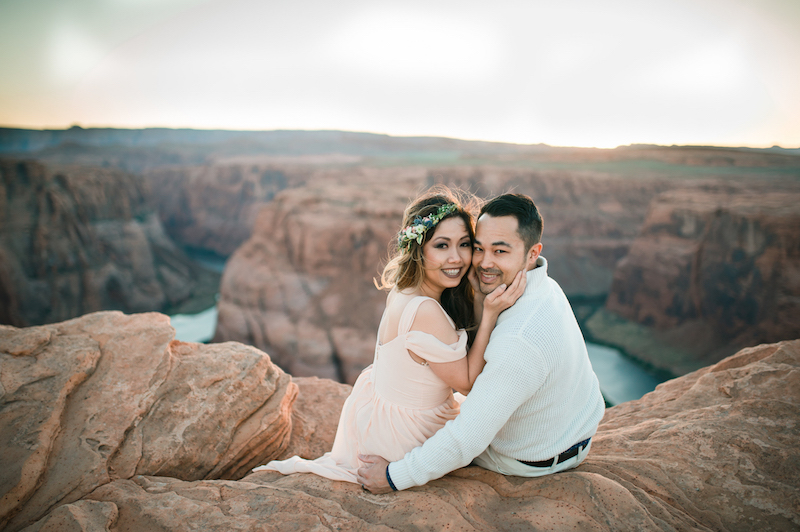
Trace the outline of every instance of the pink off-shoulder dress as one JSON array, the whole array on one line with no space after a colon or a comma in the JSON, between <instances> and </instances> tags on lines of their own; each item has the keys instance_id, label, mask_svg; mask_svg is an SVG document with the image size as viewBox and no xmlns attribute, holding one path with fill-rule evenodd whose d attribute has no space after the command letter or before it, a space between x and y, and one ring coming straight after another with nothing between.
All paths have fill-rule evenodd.
<instances>
[{"instance_id":1,"label":"pink off-shoulder dress","mask_svg":"<svg viewBox=\"0 0 800 532\"><path fill-rule=\"evenodd\" d=\"M408 451L420 445L434 434L448 421L457 416L460 404L447 384L435 375L429 366L420 364L411 358L409 350L429 362L441 363L455 361L466 356L467 332L458 330L458 342L449 345L426 333L409 330L420 304L432 298L418 296L408 301L400 317L397 337L383 345L380 344L381 331L387 318L387 310L382 316L373 363L362 371L343 407L332 450L316 460L307 460L294 456L286 460L270 462L266 465L257 467L253 471L273 470L284 474L301 473L312 473L334 480L356 482L356 474L360 465L358 454L378 455L391 462L401 459ZM453 328L454 323L442 308Z\"/></svg>"}]
</instances>

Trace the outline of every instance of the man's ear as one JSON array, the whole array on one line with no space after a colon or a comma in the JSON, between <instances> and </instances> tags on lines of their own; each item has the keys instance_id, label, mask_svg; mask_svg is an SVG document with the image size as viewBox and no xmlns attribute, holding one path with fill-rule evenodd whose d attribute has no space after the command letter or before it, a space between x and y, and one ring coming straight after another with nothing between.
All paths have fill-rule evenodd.
<instances>
[{"instance_id":1,"label":"man's ear","mask_svg":"<svg viewBox=\"0 0 800 532\"><path fill-rule=\"evenodd\" d=\"M526 259L526 262L528 270L532 269L536 266L536 262L540 254L543 247L543 243L537 243L529 249Z\"/></svg>"}]
</instances>

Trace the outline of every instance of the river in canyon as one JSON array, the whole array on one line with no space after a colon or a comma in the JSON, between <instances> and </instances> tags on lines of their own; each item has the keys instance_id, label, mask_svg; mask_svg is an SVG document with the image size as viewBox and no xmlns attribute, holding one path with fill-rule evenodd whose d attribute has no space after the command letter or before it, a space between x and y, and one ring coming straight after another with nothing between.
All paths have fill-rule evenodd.
<instances>
[{"instance_id":1,"label":"river in canyon","mask_svg":"<svg viewBox=\"0 0 800 532\"><path fill-rule=\"evenodd\" d=\"M661 381L636 362L613 348L587 342L587 350L594 370L599 380L602 392L607 402L612 405L636 399L653 390ZM213 337L217 319L217 307L211 307L197 314L191 315L171 315L171 322L176 331L176 339L189 342L208 342Z\"/></svg>"}]
</instances>

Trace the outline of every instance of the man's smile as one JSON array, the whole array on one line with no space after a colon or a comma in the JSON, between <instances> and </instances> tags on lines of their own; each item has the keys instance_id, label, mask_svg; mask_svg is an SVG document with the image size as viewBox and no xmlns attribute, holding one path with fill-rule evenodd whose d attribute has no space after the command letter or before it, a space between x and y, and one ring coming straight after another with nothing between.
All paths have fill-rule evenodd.
<instances>
[{"instance_id":1,"label":"man's smile","mask_svg":"<svg viewBox=\"0 0 800 532\"><path fill-rule=\"evenodd\" d=\"M503 273L499 270L485 270L481 268L478 268L477 271L478 272L480 281L485 284L491 284L497 280L497 278Z\"/></svg>"}]
</instances>

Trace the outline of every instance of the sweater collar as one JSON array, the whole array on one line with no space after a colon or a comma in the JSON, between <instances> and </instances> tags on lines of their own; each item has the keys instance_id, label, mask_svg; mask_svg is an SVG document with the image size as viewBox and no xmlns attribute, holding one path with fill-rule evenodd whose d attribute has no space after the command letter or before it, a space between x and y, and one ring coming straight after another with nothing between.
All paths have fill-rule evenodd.
<instances>
[{"instance_id":1,"label":"sweater collar","mask_svg":"<svg viewBox=\"0 0 800 532\"><path fill-rule=\"evenodd\" d=\"M545 282L548 276L547 269L547 260L541 254L537 259L536 266L535 268L526 272L527 279L527 283L524 295L533 295Z\"/></svg>"},{"instance_id":2,"label":"sweater collar","mask_svg":"<svg viewBox=\"0 0 800 532\"><path fill-rule=\"evenodd\" d=\"M535 268L526 272L526 276L527 282L525 291L515 304L499 314L497 325L516 315L520 312L525 312L525 301L531 301L541 296L540 288L546 285L547 273L547 262L545 258L540 255L537 259Z\"/></svg>"}]
</instances>

